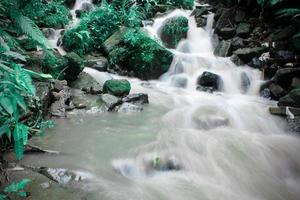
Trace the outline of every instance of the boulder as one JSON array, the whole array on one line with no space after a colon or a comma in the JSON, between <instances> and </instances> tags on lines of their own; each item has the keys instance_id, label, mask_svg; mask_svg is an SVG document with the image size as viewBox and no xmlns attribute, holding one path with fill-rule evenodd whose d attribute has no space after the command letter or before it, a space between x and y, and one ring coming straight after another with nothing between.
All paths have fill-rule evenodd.
<instances>
[{"instance_id":1,"label":"boulder","mask_svg":"<svg viewBox=\"0 0 300 200\"><path fill-rule=\"evenodd\" d=\"M273 99L277 100L287 94L286 90L284 90L281 86L274 83L271 83L269 86L270 91Z\"/></svg>"},{"instance_id":2,"label":"boulder","mask_svg":"<svg viewBox=\"0 0 300 200\"><path fill-rule=\"evenodd\" d=\"M247 64L247 65L255 69L262 69L264 63L256 57L255 57L251 60L252 61Z\"/></svg>"},{"instance_id":3,"label":"boulder","mask_svg":"<svg viewBox=\"0 0 300 200\"><path fill-rule=\"evenodd\" d=\"M233 54L239 57L244 63L249 63L254 57L258 57L267 49L264 47L255 47L251 48L242 48L237 50L233 52Z\"/></svg>"},{"instance_id":4,"label":"boulder","mask_svg":"<svg viewBox=\"0 0 300 200\"><path fill-rule=\"evenodd\" d=\"M204 16L208 14L208 10L206 6L205 8L204 6L202 7L196 7L196 10L195 8L191 15L195 17L195 22L196 20L197 27L201 27L206 26L207 22L207 18L208 17Z\"/></svg>"},{"instance_id":5,"label":"boulder","mask_svg":"<svg viewBox=\"0 0 300 200\"><path fill-rule=\"evenodd\" d=\"M270 107L269 110L270 113L274 115L285 116L287 116L287 108L289 109L289 113L290 112L295 116L300 116L300 108L288 107Z\"/></svg>"},{"instance_id":6,"label":"boulder","mask_svg":"<svg viewBox=\"0 0 300 200\"><path fill-rule=\"evenodd\" d=\"M121 97L124 96L128 95L131 89L131 87L130 82L124 79L123 80L111 79L113 80L108 80L104 83L103 88L103 93L106 93Z\"/></svg>"},{"instance_id":7,"label":"boulder","mask_svg":"<svg viewBox=\"0 0 300 200\"><path fill-rule=\"evenodd\" d=\"M97 56L99 57L90 56L90 55L85 58L84 63L85 67L89 67L94 69L98 71L104 72L108 70L109 64L107 58L106 58L102 56Z\"/></svg>"},{"instance_id":8,"label":"boulder","mask_svg":"<svg viewBox=\"0 0 300 200\"><path fill-rule=\"evenodd\" d=\"M278 69L275 75L272 79L275 82L284 87L288 87L291 83L291 82L294 77L300 77L300 68L281 68L283 69Z\"/></svg>"},{"instance_id":9,"label":"boulder","mask_svg":"<svg viewBox=\"0 0 300 200\"><path fill-rule=\"evenodd\" d=\"M236 33L239 37L245 38L250 34L251 28L250 24L248 23L240 23L237 28Z\"/></svg>"},{"instance_id":10,"label":"boulder","mask_svg":"<svg viewBox=\"0 0 300 200\"><path fill-rule=\"evenodd\" d=\"M76 80L78 76L82 71L84 69L83 60L80 56L73 52L69 53L65 56L65 57L67 61L67 67L65 71L65 80L67 80L69 84L70 83Z\"/></svg>"},{"instance_id":11,"label":"boulder","mask_svg":"<svg viewBox=\"0 0 300 200\"><path fill-rule=\"evenodd\" d=\"M205 71L199 78L198 76L197 83L200 87L196 88L199 90L204 91L212 91L210 92L217 91L221 91L223 87L223 82L220 76L216 74L209 72Z\"/></svg>"},{"instance_id":12,"label":"boulder","mask_svg":"<svg viewBox=\"0 0 300 200\"><path fill-rule=\"evenodd\" d=\"M239 37L234 37L231 41L231 50L234 51L241 48L245 47L244 41L245 40Z\"/></svg>"},{"instance_id":13,"label":"boulder","mask_svg":"<svg viewBox=\"0 0 300 200\"><path fill-rule=\"evenodd\" d=\"M278 104L278 106L285 106L296 107L300 107L300 89L293 89L293 90L289 92L286 96L280 98Z\"/></svg>"},{"instance_id":14,"label":"boulder","mask_svg":"<svg viewBox=\"0 0 300 200\"><path fill-rule=\"evenodd\" d=\"M130 94L123 98L122 101L123 102L135 104L141 105L142 104L149 104L149 102L148 95L143 93L137 93L133 94Z\"/></svg>"},{"instance_id":15,"label":"boulder","mask_svg":"<svg viewBox=\"0 0 300 200\"><path fill-rule=\"evenodd\" d=\"M278 50L280 51L270 51L270 55L274 60L277 64L282 65L286 64L287 63L292 63L296 61L296 57L294 53L290 51L282 50Z\"/></svg>"},{"instance_id":16,"label":"boulder","mask_svg":"<svg viewBox=\"0 0 300 200\"><path fill-rule=\"evenodd\" d=\"M271 64L273 65L268 66L270 65L265 65L263 69L264 80L265 79L271 79L276 73L279 68L279 66L275 64Z\"/></svg>"},{"instance_id":17,"label":"boulder","mask_svg":"<svg viewBox=\"0 0 300 200\"><path fill-rule=\"evenodd\" d=\"M217 46L214 51L214 55L222 57L226 57L230 56L231 52L231 44L232 44L231 40L222 40Z\"/></svg>"},{"instance_id":18,"label":"boulder","mask_svg":"<svg viewBox=\"0 0 300 200\"><path fill-rule=\"evenodd\" d=\"M96 79L95 80L92 76L85 72L81 72L76 80L71 83L71 87L82 90L83 91L90 94L101 94L102 92L102 85L99 84Z\"/></svg>"},{"instance_id":19,"label":"boulder","mask_svg":"<svg viewBox=\"0 0 300 200\"><path fill-rule=\"evenodd\" d=\"M102 94L100 98L96 101L100 104L104 104L104 105L108 111L112 111L114 110L116 106L120 105L122 103L120 99L117 97L110 94Z\"/></svg>"},{"instance_id":20,"label":"boulder","mask_svg":"<svg viewBox=\"0 0 300 200\"><path fill-rule=\"evenodd\" d=\"M113 34L107 39L105 41L103 44L103 49L105 53L109 54L109 52L111 52L116 46L122 42L124 34L127 32L128 28L121 26L123 27L120 27L118 31L117 31Z\"/></svg>"},{"instance_id":21,"label":"boulder","mask_svg":"<svg viewBox=\"0 0 300 200\"><path fill-rule=\"evenodd\" d=\"M230 21L233 21L234 15L234 9L232 8L224 8L220 10L221 13L219 18L217 20L215 26L215 33L219 34L220 30L223 28L227 27L231 27Z\"/></svg>"},{"instance_id":22,"label":"boulder","mask_svg":"<svg viewBox=\"0 0 300 200\"><path fill-rule=\"evenodd\" d=\"M41 106L42 116L45 117L48 113L48 109L50 106L52 102L51 101L51 95L50 90L51 92L52 87L50 82L33 82L35 86L36 90L36 96L40 99L42 104Z\"/></svg>"},{"instance_id":23,"label":"boulder","mask_svg":"<svg viewBox=\"0 0 300 200\"><path fill-rule=\"evenodd\" d=\"M187 37L187 33L189 28L188 25L188 19L185 17L175 17L168 19L162 27L160 31L160 35L161 39L166 47L171 48L176 48L180 40Z\"/></svg>"},{"instance_id":24,"label":"boulder","mask_svg":"<svg viewBox=\"0 0 300 200\"><path fill-rule=\"evenodd\" d=\"M219 31L218 35L224 39L228 39L233 37L234 35L235 37L236 31L234 28L229 27L225 27L223 28Z\"/></svg>"},{"instance_id":25,"label":"boulder","mask_svg":"<svg viewBox=\"0 0 300 200\"><path fill-rule=\"evenodd\" d=\"M54 92L54 90L51 94L53 99L55 99L55 101L51 104L50 109L51 116L62 118L65 118L66 116L66 111L74 109L74 107L71 100L71 94L70 90L68 86L64 86L62 90L58 92Z\"/></svg>"}]
</instances>

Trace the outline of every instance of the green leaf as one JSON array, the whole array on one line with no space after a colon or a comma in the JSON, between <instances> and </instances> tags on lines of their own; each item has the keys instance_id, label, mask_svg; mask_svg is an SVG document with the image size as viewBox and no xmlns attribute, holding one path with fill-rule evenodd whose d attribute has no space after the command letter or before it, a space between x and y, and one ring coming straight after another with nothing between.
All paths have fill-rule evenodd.
<instances>
[{"instance_id":1,"label":"green leaf","mask_svg":"<svg viewBox=\"0 0 300 200\"><path fill-rule=\"evenodd\" d=\"M11 99L7 98L9 97L0 96L0 104L6 111L7 112L8 112L11 116L14 110L13 105Z\"/></svg>"},{"instance_id":2,"label":"green leaf","mask_svg":"<svg viewBox=\"0 0 300 200\"><path fill-rule=\"evenodd\" d=\"M10 129L9 125L6 124L0 127L0 137L6 133L7 134Z\"/></svg>"},{"instance_id":3,"label":"green leaf","mask_svg":"<svg viewBox=\"0 0 300 200\"><path fill-rule=\"evenodd\" d=\"M4 200L8 197L6 195L2 194L0 194L0 200Z\"/></svg>"}]
</instances>

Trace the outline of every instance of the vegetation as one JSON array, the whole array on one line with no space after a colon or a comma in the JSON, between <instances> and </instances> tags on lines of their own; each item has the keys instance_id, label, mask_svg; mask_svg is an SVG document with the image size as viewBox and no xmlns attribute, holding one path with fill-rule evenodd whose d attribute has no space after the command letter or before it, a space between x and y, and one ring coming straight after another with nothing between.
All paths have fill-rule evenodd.
<instances>
[{"instance_id":1,"label":"vegetation","mask_svg":"<svg viewBox=\"0 0 300 200\"><path fill-rule=\"evenodd\" d=\"M24 190L27 185L32 181L28 179L24 179L17 183L14 182L9 185L10 186L5 187L4 192L6 194L0 194L0 200L10 199L18 197L27 197L27 193Z\"/></svg>"}]
</instances>

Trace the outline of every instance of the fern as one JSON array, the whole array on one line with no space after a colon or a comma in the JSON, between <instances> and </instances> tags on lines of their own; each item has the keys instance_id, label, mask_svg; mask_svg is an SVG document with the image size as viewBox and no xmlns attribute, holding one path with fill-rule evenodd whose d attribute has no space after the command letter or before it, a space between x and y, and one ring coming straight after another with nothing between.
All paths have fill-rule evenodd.
<instances>
[{"instance_id":1,"label":"fern","mask_svg":"<svg viewBox=\"0 0 300 200\"><path fill-rule=\"evenodd\" d=\"M274 14L277 19L287 18L294 19L298 18L300 15L300 9L298 8L282 8L284 9L280 9L276 11L275 12Z\"/></svg>"}]
</instances>

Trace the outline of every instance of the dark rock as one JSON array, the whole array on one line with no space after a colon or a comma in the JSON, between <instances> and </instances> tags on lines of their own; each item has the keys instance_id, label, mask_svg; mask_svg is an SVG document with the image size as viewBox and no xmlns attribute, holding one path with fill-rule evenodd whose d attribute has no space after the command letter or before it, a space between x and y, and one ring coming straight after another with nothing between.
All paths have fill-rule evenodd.
<instances>
[{"instance_id":1,"label":"dark rock","mask_svg":"<svg viewBox=\"0 0 300 200\"><path fill-rule=\"evenodd\" d=\"M34 82L34 84L36 88L36 92L37 98L38 96L42 103L41 107L42 115L45 118L48 113L48 109L50 106L52 102L51 98L51 94L50 92L52 88L51 83L47 82Z\"/></svg>"},{"instance_id":2,"label":"dark rock","mask_svg":"<svg viewBox=\"0 0 300 200\"><path fill-rule=\"evenodd\" d=\"M287 94L287 92L280 86L276 84L273 83L269 85L269 87L271 94L273 98L273 99L277 100Z\"/></svg>"},{"instance_id":3,"label":"dark rock","mask_svg":"<svg viewBox=\"0 0 300 200\"><path fill-rule=\"evenodd\" d=\"M18 40L18 42L22 48L23 48L27 51L37 51L37 43L33 40L29 38L25 37L20 38L16 39Z\"/></svg>"},{"instance_id":4,"label":"dark rock","mask_svg":"<svg viewBox=\"0 0 300 200\"><path fill-rule=\"evenodd\" d=\"M240 23L237 28L236 33L239 37L245 38L246 37L250 34L251 28L250 24L246 23Z\"/></svg>"},{"instance_id":5,"label":"dark rock","mask_svg":"<svg viewBox=\"0 0 300 200\"><path fill-rule=\"evenodd\" d=\"M286 63L293 62L295 62L295 58L296 58L295 54L293 52L289 51L279 50L281 51L270 51L270 55L273 59L274 57L275 62L276 62L280 65L282 65Z\"/></svg>"},{"instance_id":6,"label":"dark rock","mask_svg":"<svg viewBox=\"0 0 300 200\"><path fill-rule=\"evenodd\" d=\"M207 15L208 14L208 10L207 7L203 6L199 7L196 7L196 8L192 13L191 15L195 17L195 22L196 20L197 27L201 27L206 26L207 22L207 17L203 15Z\"/></svg>"},{"instance_id":7,"label":"dark rock","mask_svg":"<svg viewBox=\"0 0 300 200\"><path fill-rule=\"evenodd\" d=\"M78 76L83 69L84 69L83 60L80 56L73 52L69 53L65 56L68 64L66 65L68 66L65 71L65 79L70 83L76 80Z\"/></svg>"},{"instance_id":8,"label":"dark rock","mask_svg":"<svg viewBox=\"0 0 300 200\"><path fill-rule=\"evenodd\" d=\"M264 47L256 47L252 48L245 48L239 49L233 52L233 54L237 55L244 63L249 63L254 57L258 57L267 49Z\"/></svg>"},{"instance_id":9,"label":"dark rock","mask_svg":"<svg viewBox=\"0 0 300 200\"><path fill-rule=\"evenodd\" d=\"M224 39L228 39L233 37L236 33L236 30L234 28L224 27L226 28L222 28L219 32L218 35Z\"/></svg>"},{"instance_id":10,"label":"dark rock","mask_svg":"<svg viewBox=\"0 0 300 200\"><path fill-rule=\"evenodd\" d=\"M65 6L69 8L70 9L71 9L75 6L76 0L64 0L64 2Z\"/></svg>"},{"instance_id":11,"label":"dark rock","mask_svg":"<svg viewBox=\"0 0 300 200\"><path fill-rule=\"evenodd\" d=\"M196 89L202 90L202 89L206 90L206 89L210 91L221 91L223 87L223 82L220 76L216 74L209 72L205 71L199 78L198 76L197 83L200 86L202 86Z\"/></svg>"},{"instance_id":12,"label":"dark rock","mask_svg":"<svg viewBox=\"0 0 300 200\"><path fill-rule=\"evenodd\" d=\"M283 69L278 69L275 75L272 79L275 82L284 87L288 87L291 83L291 82L294 77L300 77L300 68L281 68Z\"/></svg>"},{"instance_id":13,"label":"dark rock","mask_svg":"<svg viewBox=\"0 0 300 200\"><path fill-rule=\"evenodd\" d=\"M270 107L269 110L270 113L274 115L285 116L287 116L287 108L289 109L289 113L290 112L295 116L299 116L300 114L300 108L286 107Z\"/></svg>"},{"instance_id":14,"label":"dark rock","mask_svg":"<svg viewBox=\"0 0 300 200\"><path fill-rule=\"evenodd\" d=\"M126 103L121 104L118 108L116 108L118 112L122 112L126 113L131 112L141 112L143 109L143 107L139 105L137 105L130 103L124 102Z\"/></svg>"},{"instance_id":15,"label":"dark rock","mask_svg":"<svg viewBox=\"0 0 300 200\"><path fill-rule=\"evenodd\" d=\"M101 94L102 92L102 88L103 86L98 83L92 76L85 72L81 72L78 77L75 81L71 83L71 87L82 90L83 91L90 94Z\"/></svg>"},{"instance_id":16,"label":"dark rock","mask_svg":"<svg viewBox=\"0 0 300 200\"><path fill-rule=\"evenodd\" d=\"M241 9L237 9L235 13L234 19L236 23L239 23L245 20L246 14L246 12L245 11Z\"/></svg>"},{"instance_id":17,"label":"dark rock","mask_svg":"<svg viewBox=\"0 0 300 200\"><path fill-rule=\"evenodd\" d=\"M292 25L288 26L283 29L281 29L273 34L272 36L272 40L275 41L279 41L288 40L295 34L297 30L296 26Z\"/></svg>"},{"instance_id":18,"label":"dark rock","mask_svg":"<svg viewBox=\"0 0 300 200\"><path fill-rule=\"evenodd\" d=\"M296 107L300 107L300 89L294 89L291 91L285 96L279 99L278 106L285 106Z\"/></svg>"},{"instance_id":19,"label":"dark rock","mask_svg":"<svg viewBox=\"0 0 300 200\"><path fill-rule=\"evenodd\" d=\"M121 80L111 79L113 80L108 80L104 83L103 88L103 93L106 93L121 97L124 96L128 95L131 89L131 86L129 81L125 80L126 79Z\"/></svg>"},{"instance_id":20,"label":"dark rock","mask_svg":"<svg viewBox=\"0 0 300 200\"><path fill-rule=\"evenodd\" d=\"M292 82L290 86L293 88L295 88L300 87L300 78L296 77L293 77L295 78L292 78Z\"/></svg>"},{"instance_id":21,"label":"dark rock","mask_svg":"<svg viewBox=\"0 0 300 200\"><path fill-rule=\"evenodd\" d=\"M137 93L133 94L130 94L123 98L122 101L123 102L131 103L136 104L149 104L148 95L143 93Z\"/></svg>"},{"instance_id":22,"label":"dark rock","mask_svg":"<svg viewBox=\"0 0 300 200\"><path fill-rule=\"evenodd\" d=\"M288 128L289 131L297 133L300 133L300 117L298 116L291 118L289 117L287 118Z\"/></svg>"},{"instance_id":23,"label":"dark rock","mask_svg":"<svg viewBox=\"0 0 300 200\"><path fill-rule=\"evenodd\" d=\"M248 67L249 66L256 69L262 69L262 68L264 64L263 62L256 57L255 57L250 61L252 62L248 63Z\"/></svg>"},{"instance_id":24,"label":"dark rock","mask_svg":"<svg viewBox=\"0 0 300 200\"><path fill-rule=\"evenodd\" d=\"M180 40L187 37L188 27L188 19L185 17L174 17L169 19L168 19L162 27L160 31L160 35L161 39L167 48L176 48Z\"/></svg>"},{"instance_id":25,"label":"dark rock","mask_svg":"<svg viewBox=\"0 0 300 200\"><path fill-rule=\"evenodd\" d=\"M231 41L231 50L234 51L240 48L241 48L245 47L244 40L242 38L238 37L234 37Z\"/></svg>"},{"instance_id":26,"label":"dark rock","mask_svg":"<svg viewBox=\"0 0 300 200\"><path fill-rule=\"evenodd\" d=\"M226 57L230 56L231 50L231 42L232 44L231 40L222 40L217 46L214 51L214 55L222 57Z\"/></svg>"},{"instance_id":27,"label":"dark rock","mask_svg":"<svg viewBox=\"0 0 300 200\"><path fill-rule=\"evenodd\" d=\"M207 24L207 17L198 17L200 18L196 18L196 21L197 27L205 27Z\"/></svg>"},{"instance_id":28,"label":"dark rock","mask_svg":"<svg viewBox=\"0 0 300 200\"><path fill-rule=\"evenodd\" d=\"M246 72L242 72L241 75L241 88L244 94L245 93L249 90L249 89L251 85L251 82L249 77Z\"/></svg>"},{"instance_id":29,"label":"dark rock","mask_svg":"<svg viewBox=\"0 0 300 200\"><path fill-rule=\"evenodd\" d=\"M236 55L234 53L230 58L231 61L238 66L246 64Z\"/></svg>"},{"instance_id":30,"label":"dark rock","mask_svg":"<svg viewBox=\"0 0 300 200\"><path fill-rule=\"evenodd\" d=\"M97 57L91 56L87 56L84 61L84 63L85 67L89 67L97 70L98 71L103 71L101 72L107 71L107 70L109 66L109 64L107 58L106 58L102 56Z\"/></svg>"},{"instance_id":31,"label":"dark rock","mask_svg":"<svg viewBox=\"0 0 300 200\"><path fill-rule=\"evenodd\" d=\"M221 29L227 27L231 27L231 22L233 21L234 15L234 9L230 8L231 9L227 8L229 9L222 9L220 12L222 13L218 19L215 26L215 33L217 33L218 34Z\"/></svg>"},{"instance_id":32,"label":"dark rock","mask_svg":"<svg viewBox=\"0 0 300 200\"><path fill-rule=\"evenodd\" d=\"M264 78L267 79L271 79L276 73L279 68L279 66L275 64L270 65L272 66L265 65L264 69L263 70Z\"/></svg>"},{"instance_id":33,"label":"dark rock","mask_svg":"<svg viewBox=\"0 0 300 200\"><path fill-rule=\"evenodd\" d=\"M54 81L53 79L53 90L56 92L58 92L64 89L65 86L67 86L67 81L63 80L59 80L55 79Z\"/></svg>"}]
</instances>

